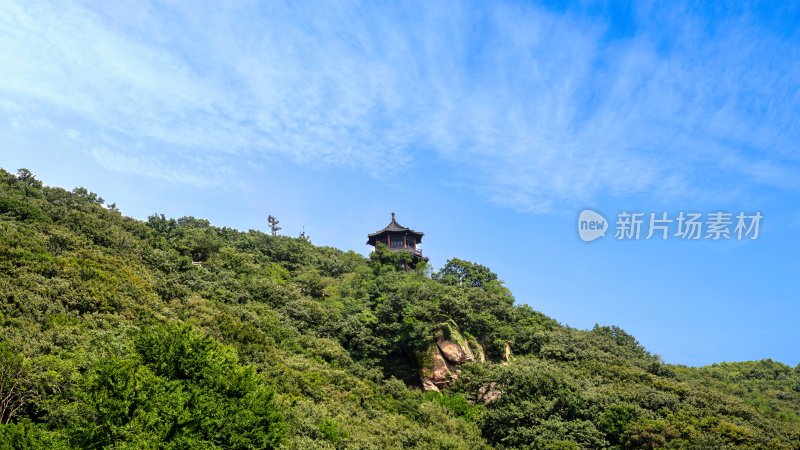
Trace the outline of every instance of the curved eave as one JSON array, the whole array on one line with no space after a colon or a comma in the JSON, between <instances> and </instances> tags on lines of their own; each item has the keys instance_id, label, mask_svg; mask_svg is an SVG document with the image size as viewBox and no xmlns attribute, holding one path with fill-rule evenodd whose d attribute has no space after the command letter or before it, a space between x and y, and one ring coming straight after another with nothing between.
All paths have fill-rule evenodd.
<instances>
[{"instance_id":1,"label":"curved eave","mask_svg":"<svg viewBox=\"0 0 800 450\"><path fill-rule=\"evenodd\" d=\"M420 244L425 233L415 231L410 229L400 230L384 230L379 231L368 235L367 245L375 246L377 242L379 237L389 235L395 234L410 235L416 237L416 243Z\"/></svg>"},{"instance_id":2,"label":"curved eave","mask_svg":"<svg viewBox=\"0 0 800 450\"><path fill-rule=\"evenodd\" d=\"M368 234L369 238L377 237L384 234L393 233L404 233L409 235L413 235L421 237L425 234L424 233L409 229L397 230L388 230L384 229L373 233Z\"/></svg>"}]
</instances>

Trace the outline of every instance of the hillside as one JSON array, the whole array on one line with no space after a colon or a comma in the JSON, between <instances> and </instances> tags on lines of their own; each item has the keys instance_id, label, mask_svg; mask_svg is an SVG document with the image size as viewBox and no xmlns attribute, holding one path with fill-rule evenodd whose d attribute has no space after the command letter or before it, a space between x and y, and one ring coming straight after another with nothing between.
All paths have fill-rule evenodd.
<instances>
[{"instance_id":1,"label":"hillside","mask_svg":"<svg viewBox=\"0 0 800 450\"><path fill-rule=\"evenodd\" d=\"M380 250L367 259L356 253L316 246L304 239L214 227L207 220L153 215L146 222L127 218L87 189L47 188L25 169L13 174L0 170L0 448L296 448L300 449L661 448L800 448L800 369L768 360L693 368L666 364L617 326L597 326L588 331L569 328L516 301L496 275L482 265L453 258L438 272L425 267L403 272L403 256ZM449 367L457 376L438 392L423 392L420 375L432 369L429 354L444 339L465 345L474 358Z\"/></svg>"}]
</instances>

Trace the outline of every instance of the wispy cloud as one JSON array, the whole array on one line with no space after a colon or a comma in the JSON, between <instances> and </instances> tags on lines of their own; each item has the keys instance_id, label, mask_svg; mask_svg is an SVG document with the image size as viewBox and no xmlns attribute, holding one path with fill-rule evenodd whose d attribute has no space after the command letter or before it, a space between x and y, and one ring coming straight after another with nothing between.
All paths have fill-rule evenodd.
<instances>
[{"instance_id":1,"label":"wispy cloud","mask_svg":"<svg viewBox=\"0 0 800 450\"><path fill-rule=\"evenodd\" d=\"M494 203L525 210L548 211L558 204L586 202L602 195L697 195L762 184L795 190L800 172L800 130L795 126L800 108L800 52L796 34L776 32L744 12L710 20L701 13L677 7L665 12L643 7L633 15L634 31L623 37L609 37L609 19L602 15L551 11L534 6L432 2L391 6L345 2L308 5L254 2L234 5L194 2L167 7L138 2L114 2L104 7L8 1L0 6L0 113L11 120L58 116L94 140L86 150L108 168L198 185L217 182L218 178L186 175L213 166L236 167L235 161L259 162L278 155L302 164L348 166L376 176L411 169L422 152L430 152L454 169L447 182L465 182Z\"/></svg>"},{"instance_id":2,"label":"wispy cloud","mask_svg":"<svg viewBox=\"0 0 800 450\"><path fill-rule=\"evenodd\" d=\"M102 166L113 171L129 173L145 177L162 179L202 188L224 185L233 186L241 186L242 184L235 175L235 171L229 167L223 166L213 166L204 158L177 163L174 159L166 160L151 155L145 156L115 152L106 147L95 147L90 149L90 155Z\"/></svg>"}]
</instances>

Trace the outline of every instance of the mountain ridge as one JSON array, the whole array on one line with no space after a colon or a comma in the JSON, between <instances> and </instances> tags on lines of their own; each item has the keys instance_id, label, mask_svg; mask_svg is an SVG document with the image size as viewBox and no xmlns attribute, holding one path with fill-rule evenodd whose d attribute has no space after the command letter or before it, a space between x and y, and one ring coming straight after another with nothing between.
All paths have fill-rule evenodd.
<instances>
[{"instance_id":1,"label":"mountain ridge","mask_svg":"<svg viewBox=\"0 0 800 450\"><path fill-rule=\"evenodd\" d=\"M126 217L89 190L48 187L23 168L16 175L0 170L0 398L9 399L0 404L0 448L631 448L800 448L800 369L769 360L718 364L697 368L666 364L617 326L598 326L586 331L566 327L516 300L494 272L482 265L454 258L437 272L424 265L405 272L405 254L379 249L366 258L354 252L315 246L305 239L215 227L205 220L188 217L174 219L158 214L141 221ZM473 339L488 360L460 363L457 377L441 392L423 392L420 374L427 367L414 355L435 346L443 323L453 323L466 342ZM500 394L487 403L483 397L489 387Z\"/></svg>"}]
</instances>

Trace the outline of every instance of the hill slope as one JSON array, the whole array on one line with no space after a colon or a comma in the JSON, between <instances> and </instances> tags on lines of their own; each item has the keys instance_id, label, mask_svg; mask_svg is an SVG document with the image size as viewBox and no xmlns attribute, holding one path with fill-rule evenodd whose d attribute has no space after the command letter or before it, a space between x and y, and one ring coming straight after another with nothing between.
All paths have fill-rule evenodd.
<instances>
[{"instance_id":1,"label":"hill slope","mask_svg":"<svg viewBox=\"0 0 800 450\"><path fill-rule=\"evenodd\" d=\"M202 219L153 216L146 222L125 218L90 191L46 187L25 170L13 175L0 169L0 448L450 448L800 448L800 370L768 360L693 368L665 364L620 328L598 326L587 332L566 327L526 306L515 306L513 296L487 267L454 258L438 273L422 267L410 272L402 271L402 256L381 251L366 259L356 253L315 246L305 240L215 227ZM420 390L421 355L432 345L444 322L450 324L486 353L487 361L460 364L458 379L441 393ZM502 363L507 345L513 353L510 363ZM484 403L488 390L500 396Z\"/></svg>"}]
</instances>

